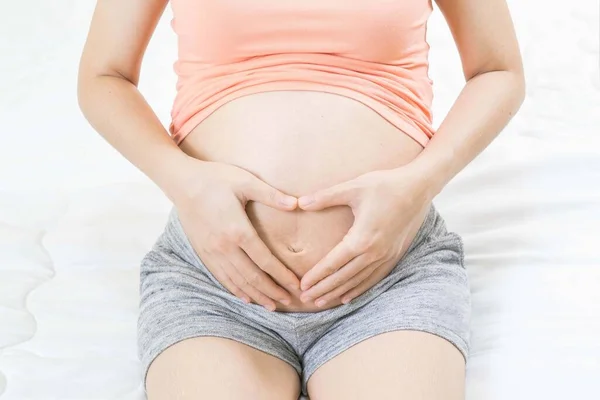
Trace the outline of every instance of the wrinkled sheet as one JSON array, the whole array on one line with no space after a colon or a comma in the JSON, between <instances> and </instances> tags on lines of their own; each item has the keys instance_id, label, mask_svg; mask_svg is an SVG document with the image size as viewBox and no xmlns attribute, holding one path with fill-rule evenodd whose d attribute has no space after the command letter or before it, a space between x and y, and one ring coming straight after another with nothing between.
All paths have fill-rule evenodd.
<instances>
[{"instance_id":1,"label":"wrinkled sheet","mask_svg":"<svg viewBox=\"0 0 600 400\"><path fill-rule=\"evenodd\" d=\"M0 400L142 399L141 372L135 346L139 261L162 230L170 205L162 193L92 132L76 108L74 80L77 59L94 2L58 1L49 3L40 0L1 6L0 33L0 44L9 61L1 78L0 118L3 128L0 156ZM521 41L529 81L527 99L522 109L499 139L453 180L435 202L451 228L463 235L473 296L472 355L468 364L467 396L468 400L541 399L600 399L600 83L598 77L598 7L593 0L571 2L541 1L510 2ZM437 9L430 23L431 76L437 86L434 112L442 117L460 89L460 65L449 34ZM169 72L173 41L164 18L148 53L148 77ZM172 76L163 80L149 79L141 86L164 123L167 117L173 81ZM32 3L36 3L38 12L31 14Z\"/></svg>"}]
</instances>

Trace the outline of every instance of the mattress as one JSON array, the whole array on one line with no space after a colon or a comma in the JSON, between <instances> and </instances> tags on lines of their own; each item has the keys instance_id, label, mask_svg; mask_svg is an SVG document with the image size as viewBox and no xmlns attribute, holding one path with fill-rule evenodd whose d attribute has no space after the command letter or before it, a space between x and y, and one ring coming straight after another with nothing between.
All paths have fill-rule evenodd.
<instances>
[{"instance_id":1,"label":"mattress","mask_svg":"<svg viewBox=\"0 0 600 400\"><path fill-rule=\"evenodd\" d=\"M94 2L56 1L50 5L40 0L1 6L0 29L18 33L10 43L3 38L3 50L11 55L0 85L3 94L0 118L3 127L0 151L0 400L143 400L141 365L136 355L136 321L138 305L139 262L160 233L171 205L162 193L92 132L77 110L73 80L78 54ZM521 111L495 142L452 181L434 201L451 229L463 235L473 298L472 352L467 371L467 400L542 399L600 399L600 85L598 66L598 7L593 0L567 2L551 1L510 2L521 41L527 71L528 93ZM437 10L430 23L431 75L437 87L434 113L442 117L460 89L460 66L447 29ZM163 80L148 80L141 87L163 121L167 122L172 77L164 60L173 56L167 16L158 27L158 39L152 43L146 58L153 64L144 73L168 76ZM38 6L32 17L31 2ZM23 27L25 19L35 22Z\"/></svg>"}]
</instances>

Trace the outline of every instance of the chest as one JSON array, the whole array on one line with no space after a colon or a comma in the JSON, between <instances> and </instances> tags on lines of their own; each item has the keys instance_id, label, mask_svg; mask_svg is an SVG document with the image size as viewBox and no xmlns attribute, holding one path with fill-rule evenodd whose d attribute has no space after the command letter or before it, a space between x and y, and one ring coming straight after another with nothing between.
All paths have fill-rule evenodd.
<instances>
[{"instance_id":1,"label":"chest","mask_svg":"<svg viewBox=\"0 0 600 400\"><path fill-rule=\"evenodd\" d=\"M408 52L414 44L424 42L426 22L431 12L431 0L171 0L173 15L172 26L179 39L180 52L205 62L217 62L235 58L253 57L267 54L312 52L336 54L379 62L385 62L400 58Z\"/></svg>"}]
</instances>

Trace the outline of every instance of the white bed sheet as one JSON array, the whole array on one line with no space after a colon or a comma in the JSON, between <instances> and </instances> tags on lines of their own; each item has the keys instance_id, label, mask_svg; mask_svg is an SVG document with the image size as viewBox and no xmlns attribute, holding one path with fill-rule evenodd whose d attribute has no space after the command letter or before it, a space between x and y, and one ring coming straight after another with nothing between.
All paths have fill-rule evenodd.
<instances>
[{"instance_id":1,"label":"white bed sheet","mask_svg":"<svg viewBox=\"0 0 600 400\"><path fill-rule=\"evenodd\" d=\"M163 195L92 132L78 112L74 92L76 61L94 1L69 1L43 2L39 0L0 6L0 23L2 52L9 60L0 76L2 136L0 156L0 400L143 399L140 367L135 350L135 338L139 261L160 233L170 205ZM600 399L600 83L598 75L598 8L593 0L566 3L554 1L510 2L524 53L529 83L527 100L520 113L497 141L453 181L435 201L451 228L464 236L473 296L473 350L468 369L468 400L533 399ZM432 78L437 85L434 112L442 117L460 88L458 58L438 11L430 23ZM173 39L168 32L168 13L149 51L146 73L170 75ZM163 120L167 121L172 79L145 82L142 88Z\"/></svg>"}]
</instances>

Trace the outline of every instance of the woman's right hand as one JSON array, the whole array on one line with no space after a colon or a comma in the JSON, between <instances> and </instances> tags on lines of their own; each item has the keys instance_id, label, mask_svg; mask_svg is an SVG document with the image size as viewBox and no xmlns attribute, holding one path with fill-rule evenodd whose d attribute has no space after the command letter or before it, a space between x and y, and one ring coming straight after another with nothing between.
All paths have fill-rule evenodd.
<instances>
[{"instance_id":1,"label":"woman's right hand","mask_svg":"<svg viewBox=\"0 0 600 400\"><path fill-rule=\"evenodd\" d=\"M245 206L251 200L284 211L291 211L297 207L297 198L287 195L270 186L246 170L229 164L196 160L192 158L182 170L184 175L179 177L176 189L172 193L172 198L182 225L189 240L202 262L220 283L233 294L248 303L253 301L272 311L276 308L276 301L288 306L291 301L291 296L286 289L299 291L300 283L298 277L275 257L258 235L246 213Z\"/></svg>"}]
</instances>

